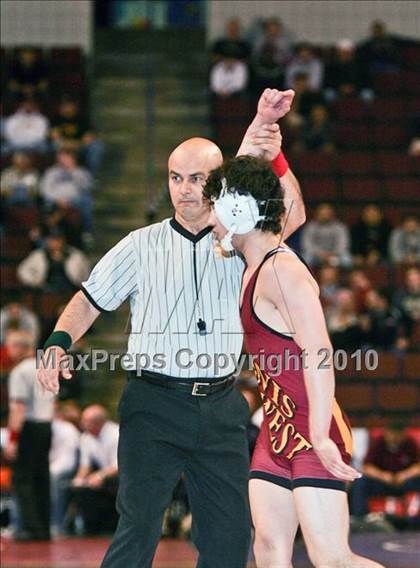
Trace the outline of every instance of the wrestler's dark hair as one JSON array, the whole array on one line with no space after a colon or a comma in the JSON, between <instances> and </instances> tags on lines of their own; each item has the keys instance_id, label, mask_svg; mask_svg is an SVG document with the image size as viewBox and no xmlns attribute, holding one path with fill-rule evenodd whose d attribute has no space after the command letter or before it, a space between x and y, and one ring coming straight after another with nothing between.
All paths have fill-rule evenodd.
<instances>
[{"instance_id":1,"label":"wrestler's dark hair","mask_svg":"<svg viewBox=\"0 0 420 568\"><path fill-rule=\"evenodd\" d=\"M242 156L224 162L223 165L210 172L203 192L204 198L211 203L220 196L222 188L222 178L226 179L228 188L232 188L240 194L250 194L257 200L260 214L267 216L264 220L257 223L256 228L267 232L280 233L282 229L281 218L285 212L284 199L284 192L281 187L279 179L273 171L270 164L262 159L249 156Z\"/></svg>"}]
</instances>

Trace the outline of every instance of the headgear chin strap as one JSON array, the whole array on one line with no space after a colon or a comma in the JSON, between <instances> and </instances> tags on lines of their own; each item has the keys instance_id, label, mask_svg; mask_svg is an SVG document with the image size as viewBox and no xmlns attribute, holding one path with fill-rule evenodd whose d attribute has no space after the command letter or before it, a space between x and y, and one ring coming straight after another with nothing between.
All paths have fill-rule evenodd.
<instances>
[{"instance_id":1,"label":"headgear chin strap","mask_svg":"<svg viewBox=\"0 0 420 568\"><path fill-rule=\"evenodd\" d=\"M232 243L232 238L234 234L245 234L253 230L259 221L264 220L265 216L259 214L258 204L255 198L249 194L239 194L233 187L228 190L226 178L222 178L222 190L218 199L214 201L214 211L219 222L229 231L220 242L224 250L228 252L234 250Z\"/></svg>"}]
</instances>

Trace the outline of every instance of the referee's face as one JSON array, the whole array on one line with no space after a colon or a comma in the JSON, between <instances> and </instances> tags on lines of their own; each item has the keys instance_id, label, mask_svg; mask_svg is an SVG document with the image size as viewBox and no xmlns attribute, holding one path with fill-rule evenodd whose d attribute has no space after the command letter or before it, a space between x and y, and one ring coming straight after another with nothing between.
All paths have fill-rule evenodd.
<instances>
[{"instance_id":1,"label":"referee's face","mask_svg":"<svg viewBox=\"0 0 420 568\"><path fill-rule=\"evenodd\" d=\"M210 171L220 165L222 161L221 152L215 144L205 139L190 139L178 146L171 155L168 163L169 175L169 188L171 199L177 215L188 222L207 222L209 211L209 205L203 198L203 189Z\"/></svg>"}]
</instances>

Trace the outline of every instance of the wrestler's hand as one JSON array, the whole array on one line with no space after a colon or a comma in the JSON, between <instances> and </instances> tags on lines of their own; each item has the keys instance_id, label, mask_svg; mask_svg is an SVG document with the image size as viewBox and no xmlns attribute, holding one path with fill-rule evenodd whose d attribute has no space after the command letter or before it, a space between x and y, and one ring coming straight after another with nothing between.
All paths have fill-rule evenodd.
<instances>
[{"instance_id":1,"label":"wrestler's hand","mask_svg":"<svg viewBox=\"0 0 420 568\"><path fill-rule=\"evenodd\" d=\"M272 123L276 122L283 117L290 111L295 93L293 90L281 91L274 89L268 89L267 87L264 91L259 100L257 110L257 118L263 123Z\"/></svg>"},{"instance_id":2,"label":"wrestler's hand","mask_svg":"<svg viewBox=\"0 0 420 568\"><path fill-rule=\"evenodd\" d=\"M313 446L318 457L325 468L336 477L344 481L353 481L361 477L361 474L355 469L344 462L337 446L330 438L326 438Z\"/></svg>"},{"instance_id":3,"label":"wrestler's hand","mask_svg":"<svg viewBox=\"0 0 420 568\"><path fill-rule=\"evenodd\" d=\"M59 391L59 375L62 374L63 378L67 379L71 379L72 377L70 370L64 363L65 363L67 355L64 349L58 346L50 346L45 352L39 363L39 367L36 374L36 377L39 383L44 389L57 395Z\"/></svg>"},{"instance_id":4,"label":"wrestler's hand","mask_svg":"<svg viewBox=\"0 0 420 568\"><path fill-rule=\"evenodd\" d=\"M237 156L248 155L265 159L263 160L272 161L278 155L281 149L282 138L279 126L275 123L271 124L265 124L246 134L239 150L238 151Z\"/></svg>"}]
</instances>

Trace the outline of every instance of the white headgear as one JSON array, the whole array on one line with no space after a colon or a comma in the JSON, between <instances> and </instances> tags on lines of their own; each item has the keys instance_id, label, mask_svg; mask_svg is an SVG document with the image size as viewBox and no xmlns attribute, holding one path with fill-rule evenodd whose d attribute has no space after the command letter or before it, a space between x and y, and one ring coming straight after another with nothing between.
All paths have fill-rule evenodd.
<instances>
[{"instance_id":1,"label":"white headgear","mask_svg":"<svg viewBox=\"0 0 420 568\"><path fill-rule=\"evenodd\" d=\"M260 215L258 204L255 198L249 194L239 194L233 187L228 190L226 178L222 178L222 190L219 197L214 202L214 211L216 216L219 221L228 231L220 243L224 250L229 251L234 250L232 244L232 236L235 234L245 234L254 229L258 222L265 219L265 215Z\"/></svg>"}]
</instances>

